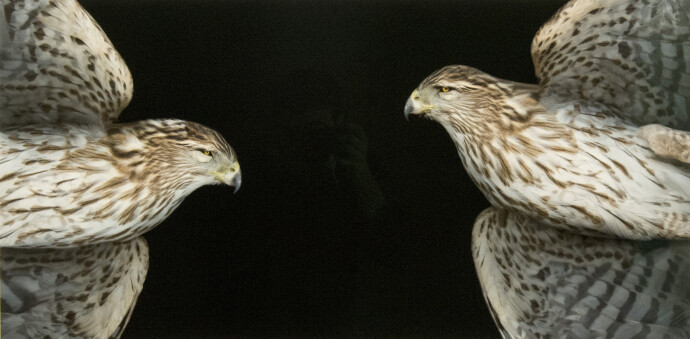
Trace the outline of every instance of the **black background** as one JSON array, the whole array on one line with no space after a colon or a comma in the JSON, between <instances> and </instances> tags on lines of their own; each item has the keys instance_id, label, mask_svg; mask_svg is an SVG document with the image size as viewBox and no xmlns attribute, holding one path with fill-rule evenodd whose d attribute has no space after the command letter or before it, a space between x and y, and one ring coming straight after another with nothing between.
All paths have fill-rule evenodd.
<instances>
[{"instance_id":1,"label":"black background","mask_svg":"<svg viewBox=\"0 0 690 339\"><path fill-rule=\"evenodd\" d=\"M134 99L119 119L126 122L149 118L178 118L199 122L220 131L237 152L243 170L243 186L235 196L228 187L204 187L191 194L171 217L146 235L150 249L150 267L144 288L124 337L254 337L260 336L362 337L498 337L497 331L485 306L472 261L470 247L472 223L477 214L489 205L465 173L451 140L439 124L421 119L404 120L403 107L412 89L431 72L447 64L468 64L501 78L535 83L529 49L534 32L566 1L379 1L131 1L82 1L83 6L95 17L126 61L134 77ZM355 127L368 143L354 152L366 155L368 168L385 202L372 215L364 215L345 192L350 185L337 177L326 179L303 158L315 151L336 154L348 140L317 139L318 147L307 143L297 128L287 128L294 112L281 111L281 103L303 96L303 84L293 78L296 71L305 71L325 77L316 87L340 88L318 102L341 114L343 124Z\"/></svg>"}]
</instances>

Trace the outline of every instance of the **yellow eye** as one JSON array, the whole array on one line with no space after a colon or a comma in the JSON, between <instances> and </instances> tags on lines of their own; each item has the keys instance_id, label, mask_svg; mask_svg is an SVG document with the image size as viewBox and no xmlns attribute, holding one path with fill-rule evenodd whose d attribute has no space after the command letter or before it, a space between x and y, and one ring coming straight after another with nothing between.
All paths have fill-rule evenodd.
<instances>
[{"instance_id":1,"label":"yellow eye","mask_svg":"<svg viewBox=\"0 0 690 339\"><path fill-rule=\"evenodd\" d=\"M450 90L450 88L446 87L441 87L440 90L442 92L449 92Z\"/></svg>"},{"instance_id":2,"label":"yellow eye","mask_svg":"<svg viewBox=\"0 0 690 339\"><path fill-rule=\"evenodd\" d=\"M205 150L207 151L203 151L203 153L204 155L213 157L213 153L211 151Z\"/></svg>"}]
</instances>

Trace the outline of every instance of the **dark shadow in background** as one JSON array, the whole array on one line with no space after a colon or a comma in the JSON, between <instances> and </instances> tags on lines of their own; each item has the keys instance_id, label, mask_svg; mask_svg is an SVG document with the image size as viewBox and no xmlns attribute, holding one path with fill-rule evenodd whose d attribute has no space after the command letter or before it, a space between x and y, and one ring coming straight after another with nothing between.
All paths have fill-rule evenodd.
<instances>
[{"instance_id":1,"label":"dark shadow in background","mask_svg":"<svg viewBox=\"0 0 690 339\"><path fill-rule=\"evenodd\" d=\"M402 110L409 93L428 74L444 65L458 63L471 65L499 77L524 82L535 82L529 51L533 33L566 1L294 1L84 1L84 6L92 13L125 59L134 76L135 98L120 120L173 117L196 121L219 130L237 151L243 171L243 188L235 195L225 187L204 188L192 194L168 220L146 236L150 247L150 271L125 337L350 336L494 337L498 335L484 304L471 259L470 234L474 219L488 204L465 174L451 140L440 126L425 120L404 121Z\"/></svg>"}]
</instances>

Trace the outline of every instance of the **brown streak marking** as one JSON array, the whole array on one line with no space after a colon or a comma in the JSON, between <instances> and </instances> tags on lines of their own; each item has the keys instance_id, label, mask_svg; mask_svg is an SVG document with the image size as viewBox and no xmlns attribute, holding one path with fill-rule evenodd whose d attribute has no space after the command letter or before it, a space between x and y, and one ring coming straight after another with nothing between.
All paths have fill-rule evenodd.
<instances>
[{"instance_id":1,"label":"brown streak marking","mask_svg":"<svg viewBox=\"0 0 690 339\"><path fill-rule=\"evenodd\" d=\"M74 207L76 208L68 209L63 209L59 208L55 209L57 211L63 215L63 216L67 216L73 214L82 209L79 207Z\"/></svg>"},{"instance_id":2,"label":"brown streak marking","mask_svg":"<svg viewBox=\"0 0 690 339\"><path fill-rule=\"evenodd\" d=\"M634 225L627 221L619 217L614 213L608 212L612 215L618 220L622 223L630 230L635 231L635 229ZM653 225L658 227L659 228L663 228L653 223L652 223Z\"/></svg>"},{"instance_id":3,"label":"brown streak marking","mask_svg":"<svg viewBox=\"0 0 690 339\"><path fill-rule=\"evenodd\" d=\"M632 178L625 167L623 165L616 161L612 159L609 160L624 173L628 178L632 179Z\"/></svg>"},{"instance_id":4,"label":"brown streak marking","mask_svg":"<svg viewBox=\"0 0 690 339\"><path fill-rule=\"evenodd\" d=\"M94 203L102 199L100 198L95 198L90 200L84 201L83 201L79 203L80 207L85 207Z\"/></svg>"},{"instance_id":5,"label":"brown streak marking","mask_svg":"<svg viewBox=\"0 0 690 339\"><path fill-rule=\"evenodd\" d=\"M17 237L17 241L21 241L29 237L39 234L52 231L49 229L38 229L36 230L27 232L19 234Z\"/></svg>"},{"instance_id":6,"label":"brown streak marking","mask_svg":"<svg viewBox=\"0 0 690 339\"><path fill-rule=\"evenodd\" d=\"M538 162L535 162L536 165L541 168L550 180L557 185L562 188L566 188L567 186L566 184L560 181L554 177L552 173L552 169Z\"/></svg>"},{"instance_id":7,"label":"brown streak marking","mask_svg":"<svg viewBox=\"0 0 690 339\"><path fill-rule=\"evenodd\" d=\"M587 217L587 218L591 220L593 224L597 225L602 223L602 219L601 218L591 214L583 207L575 205L569 205L569 207L574 209L576 210Z\"/></svg>"},{"instance_id":8,"label":"brown streak marking","mask_svg":"<svg viewBox=\"0 0 690 339\"><path fill-rule=\"evenodd\" d=\"M566 147L562 146L548 146L549 149L556 152L567 153L573 154L577 153L577 151L571 148Z\"/></svg>"},{"instance_id":9,"label":"brown streak marking","mask_svg":"<svg viewBox=\"0 0 690 339\"><path fill-rule=\"evenodd\" d=\"M17 176L19 172L13 172L15 173L10 173L5 175L2 177L0 177L0 182L7 181L5 180L11 179L16 176Z\"/></svg>"},{"instance_id":10,"label":"brown streak marking","mask_svg":"<svg viewBox=\"0 0 690 339\"><path fill-rule=\"evenodd\" d=\"M14 202L19 201L25 198L16 198L14 199L6 200L1 202L0 205L0 207L4 207Z\"/></svg>"},{"instance_id":11,"label":"brown streak marking","mask_svg":"<svg viewBox=\"0 0 690 339\"><path fill-rule=\"evenodd\" d=\"M112 178L100 186L95 189L94 188L94 192L98 192L109 189L122 184L126 182L128 180L125 178Z\"/></svg>"},{"instance_id":12,"label":"brown streak marking","mask_svg":"<svg viewBox=\"0 0 690 339\"><path fill-rule=\"evenodd\" d=\"M130 206L122 212L120 217L118 221L123 225L133 220L134 218L134 213L138 207L137 204L130 204Z\"/></svg>"},{"instance_id":13,"label":"brown streak marking","mask_svg":"<svg viewBox=\"0 0 690 339\"><path fill-rule=\"evenodd\" d=\"M44 171L32 172L34 173L29 173L18 175L17 174L17 178L21 179L38 174L43 173L48 171L46 170L42 170Z\"/></svg>"}]
</instances>

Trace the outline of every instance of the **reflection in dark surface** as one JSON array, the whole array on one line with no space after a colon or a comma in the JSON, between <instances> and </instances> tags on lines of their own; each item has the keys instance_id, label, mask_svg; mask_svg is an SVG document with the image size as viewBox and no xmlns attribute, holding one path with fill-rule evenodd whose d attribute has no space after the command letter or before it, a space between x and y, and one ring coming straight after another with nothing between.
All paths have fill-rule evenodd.
<instances>
[{"instance_id":1,"label":"reflection in dark surface","mask_svg":"<svg viewBox=\"0 0 690 339\"><path fill-rule=\"evenodd\" d=\"M147 242L142 236L127 242L117 243L103 243L95 245L68 249L25 249L3 248L0 254L1 260L1 337L6 338L41 338L45 336L64 338L119 338L126 327L144 283L149 266L149 254Z\"/></svg>"},{"instance_id":2,"label":"reflection in dark surface","mask_svg":"<svg viewBox=\"0 0 690 339\"><path fill-rule=\"evenodd\" d=\"M690 332L690 241L637 241L583 236L536 223L519 214L491 207L482 213L474 227L472 246L477 272L488 303L500 330L508 338L688 338Z\"/></svg>"},{"instance_id":3,"label":"reflection in dark surface","mask_svg":"<svg viewBox=\"0 0 690 339\"><path fill-rule=\"evenodd\" d=\"M321 71L299 70L290 74L278 83L285 84L284 88L278 88L269 119L263 131L274 131L266 136L267 157L272 159L270 172L263 181L282 194L297 195L288 201L302 206L286 207L294 211L297 223L309 222L307 214L328 216L328 221L320 219L319 224L330 223L335 219L346 223L358 219L373 218L384 205L384 197L369 167L367 154L368 140L363 128L349 119L352 114L346 107L339 106L339 101L345 94L341 87L345 84ZM304 197L304 192L313 190L317 192ZM332 212L338 214L339 218L333 218ZM314 199L310 203L303 199ZM335 230L341 227L331 226Z\"/></svg>"}]
</instances>

